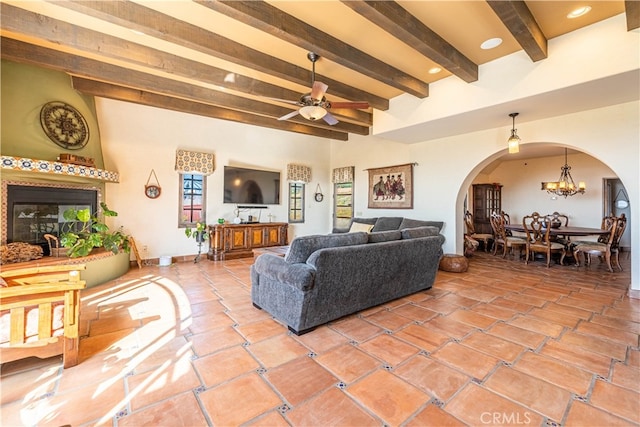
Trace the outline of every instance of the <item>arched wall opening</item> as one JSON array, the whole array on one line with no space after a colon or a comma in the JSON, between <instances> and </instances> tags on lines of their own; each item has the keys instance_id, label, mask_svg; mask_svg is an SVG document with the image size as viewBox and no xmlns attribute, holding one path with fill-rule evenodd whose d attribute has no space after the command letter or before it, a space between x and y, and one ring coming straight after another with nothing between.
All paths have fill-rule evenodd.
<instances>
[{"instance_id":1,"label":"arched wall opening","mask_svg":"<svg viewBox=\"0 0 640 427\"><path fill-rule=\"evenodd\" d=\"M465 209L471 208L473 201L471 189L473 184L484 183L498 183L502 185L502 210L510 214L512 222L520 222L523 216L536 211L542 214L549 214L555 211L569 215L572 226L592 227L599 228L603 216L612 213L611 208L612 197L604 182L611 180L618 180L627 188L627 183L616 172L614 168L598 157L600 153L577 146L557 141L551 142L530 142L522 145L520 153L516 155L509 155L506 149L499 150L488 156L469 171L460 188L456 201L456 253L463 253L464 219ZM564 147L568 148L567 163L571 168L570 172L575 182L586 181L587 189L585 193L567 197L555 196L542 189L542 182L558 180L565 161ZM632 198L631 191L626 191L629 201L627 218L629 222L625 234L627 241L631 241L631 235L638 226L632 222L630 212L638 201Z\"/></svg>"}]
</instances>

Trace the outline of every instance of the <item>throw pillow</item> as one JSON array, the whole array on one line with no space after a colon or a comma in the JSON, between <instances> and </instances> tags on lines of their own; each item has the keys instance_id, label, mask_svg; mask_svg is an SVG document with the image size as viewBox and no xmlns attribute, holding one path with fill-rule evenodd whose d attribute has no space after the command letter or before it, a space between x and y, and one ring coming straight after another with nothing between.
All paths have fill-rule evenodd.
<instances>
[{"instance_id":1,"label":"throw pillow","mask_svg":"<svg viewBox=\"0 0 640 427\"><path fill-rule=\"evenodd\" d=\"M371 224L367 224L355 222L353 222L350 228L349 233L356 232L364 232L368 233L372 230L374 226Z\"/></svg>"}]
</instances>

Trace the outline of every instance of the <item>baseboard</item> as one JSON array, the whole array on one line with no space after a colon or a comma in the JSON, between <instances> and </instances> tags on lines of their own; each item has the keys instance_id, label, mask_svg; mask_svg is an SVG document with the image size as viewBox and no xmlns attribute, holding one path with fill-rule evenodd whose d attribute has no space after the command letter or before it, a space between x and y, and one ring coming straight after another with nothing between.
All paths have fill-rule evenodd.
<instances>
[{"instance_id":1,"label":"baseboard","mask_svg":"<svg viewBox=\"0 0 640 427\"><path fill-rule=\"evenodd\" d=\"M189 262L193 263L195 258L197 255L195 254L191 255L171 256L171 263L176 263ZM141 264L144 266L158 266L160 263L160 258L146 258L141 260ZM130 261L130 268L138 267L137 261L135 259ZM200 260L207 260L207 252L203 252L200 256Z\"/></svg>"}]
</instances>

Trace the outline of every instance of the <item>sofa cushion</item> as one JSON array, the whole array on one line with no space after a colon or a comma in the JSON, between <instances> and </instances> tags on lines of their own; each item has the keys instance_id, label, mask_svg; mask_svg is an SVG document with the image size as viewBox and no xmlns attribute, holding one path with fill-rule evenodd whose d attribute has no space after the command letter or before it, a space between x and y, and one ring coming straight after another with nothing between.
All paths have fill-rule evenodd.
<instances>
[{"instance_id":1,"label":"sofa cushion","mask_svg":"<svg viewBox=\"0 0 640 427\"><path fill-rule=\"evenodd\" d=\"M317 250L328 247L348 246L368 243L368 234L364 232L355 232L351 233L347 233L324 235L313 235L296 237L291 243L284 260L290 263L302 263L306 262L310 255Z\"/></svg>"},{"instance_id":2,"label":"sofa cushion","mask_svg":"<svg viewBox=\"0 0 640 427\"><path fill-rule=\"evenodd\" d=\"M367 224L356 222L352 222L352 223L349 230L350 233L355 232L364 232L369 233L375 225L371 224Z\"/></svg>"},{"instance_id":3,"label":"sofa cushion","mask_svg":"<svg viewBox=\"0 0 640 427\"><path fill-rule=\"evenodd\" d=\"M434 236L438 236L439 232L438 228L433 226L424 226L420 227L412 228L407 228L400 230L403 239L410 239L423 237Z\"/></svg>"},{"instance_id":4,"label":"sofa cushion","mask_svg":"<svg viewBox=\"0 0 640 427\"><path fill-rule=\"evenodd\" d=\"M434 226L438 228L438 231L441 231L444 224L444 222L440 221L428 221L411 219L407 218L403 218L402 222L398 228L401 229L409 228L413 228L425 226Z\"/></svg>"},{"instance_id":5,"label":"sofa cushion","mask_svg":"<svg viewBox=\"0 0 640 427\"><path fill-rule=\"evenodd\" d=\"M398 230L401 223L403 219L402 217L382 217L378 218L372 231L374 232L394 230Z\"/></svg>"},{"instance_id":6,"label":"sofa cushion","mask_svg":"<svg viewBox=\"0 0 640 427\"><path fill-rule=\"evenodd\" d=\"M395 240L399 240L402 238L400 230L391 230L387 231L377 232L371 232L368 236L368 243L376 243Z\"/></svg>"}]
</instances>

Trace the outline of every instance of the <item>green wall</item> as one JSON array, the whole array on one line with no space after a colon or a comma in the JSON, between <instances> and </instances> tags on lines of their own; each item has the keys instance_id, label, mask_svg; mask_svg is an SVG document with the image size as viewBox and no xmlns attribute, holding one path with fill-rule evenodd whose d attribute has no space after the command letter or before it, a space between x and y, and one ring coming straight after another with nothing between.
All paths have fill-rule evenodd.
<instances>
[{"instance_id":1,"label":"green wall","mask_svg":"<svg viewBox=\"0 0 640 427\"><path fill-rule=\"evenodd\" d=\"M2 60L1 65L1 84L0 89L1 99L1 126L0 153L5 155L53 161L62 153L66 153L93 158L97 168L104 168L100 137L95 107L94 98L77 92L71 85L71 77L65 73L28 65ZM89 128L89 141L84 148L77 150L67 150L57 145L47 137L40 124L40 111L43 105L51 101L60 101L71 105L84 116Z\"/></svg>"}]
</instances>

